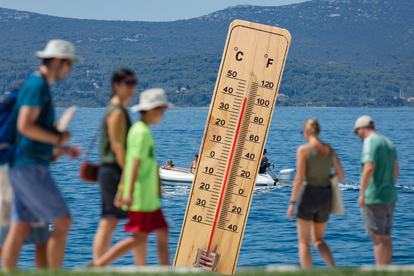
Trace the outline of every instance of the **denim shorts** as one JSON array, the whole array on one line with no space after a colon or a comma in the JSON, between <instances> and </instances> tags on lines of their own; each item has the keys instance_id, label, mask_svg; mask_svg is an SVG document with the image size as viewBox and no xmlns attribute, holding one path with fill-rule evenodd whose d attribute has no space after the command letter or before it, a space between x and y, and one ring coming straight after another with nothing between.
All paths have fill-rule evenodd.
<instances>
[{"instance_id":1,"label":"denim shorts","mask_svg":"<svg viewBox=\"0 0 414 276\"><path fill-rule=\"evenodd\" d=\"M49 229L49 224L45 223L41 226L32 227L29 233L26 237L24 242L25 244L29 244L46 243L48 239L50 234ZM4 247L3 246L9 230L9 226L1 226L0 229L0 248Z\"/></svg>"},{"instance_id":2,"label":"denim shorts","mask_svg":"<svg viewBox=\"0 0 414 276\"><path fill-rule=\"evenodd\" d=\"M34 164L23 166L9 169L9 178L14 194L14 198L12 204L12 213L11 222L27 222L31 223L38 222L45 222L52 221L57 218L70 215L69 210L63 197L53 180L49 168L46 166Z\"/></svg>"},{"instance_id":3,"label":"denim shorts","mask_svg":"<svg viewBox=\"0 0 414 276\"><path fill-rule=\"evenodd\" d=\"M365 208L361 208L361 212L364 222L367 235L390 235L392 226L393 215L395 207L395 203L383 203L381 204L373 204L365 205Z\"/></svg>"}]
</instances>

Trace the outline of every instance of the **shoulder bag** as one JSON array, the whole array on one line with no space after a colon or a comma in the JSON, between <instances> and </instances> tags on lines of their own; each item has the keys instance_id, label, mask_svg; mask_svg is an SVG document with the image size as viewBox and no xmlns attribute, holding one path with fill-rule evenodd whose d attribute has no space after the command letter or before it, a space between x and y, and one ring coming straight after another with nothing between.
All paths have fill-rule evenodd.
<instances>
[{"instance_id":1,"label":"shoulder bag","mask_svg":"<svg viewBox=\"0 0 414 276\"><path fill-rule=\"evenodd\" d=\"M85 155L85 157L80 167L80 177L83 181L93 183L97 182L97 178L99 169L99 164L90 163L88 160L92 151L103 122L103 119L100 126L99 126L92 139L88 149Z\"/></svg>"}]
</instances>

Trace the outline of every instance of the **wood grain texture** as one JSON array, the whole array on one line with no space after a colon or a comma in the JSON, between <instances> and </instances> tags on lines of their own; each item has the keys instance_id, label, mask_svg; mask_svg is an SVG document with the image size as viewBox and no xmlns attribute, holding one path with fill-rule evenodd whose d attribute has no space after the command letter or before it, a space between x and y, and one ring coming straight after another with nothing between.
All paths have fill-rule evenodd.
<instances>
[{"instance_id":1,"label":"wood grain texture","mask_svg":"<svg viewBox=\"0 0 414 276\"><path fill-rule=\"evenodd\" d=\"M196 169L173 266L193 266L198 248L220 254L217 272L224 274L234 274L252 198L262 156L286 59L291 37L287 30L238 20L231 23L210 109L200 150L198 166Z\"/></svg>"}]
</instances>

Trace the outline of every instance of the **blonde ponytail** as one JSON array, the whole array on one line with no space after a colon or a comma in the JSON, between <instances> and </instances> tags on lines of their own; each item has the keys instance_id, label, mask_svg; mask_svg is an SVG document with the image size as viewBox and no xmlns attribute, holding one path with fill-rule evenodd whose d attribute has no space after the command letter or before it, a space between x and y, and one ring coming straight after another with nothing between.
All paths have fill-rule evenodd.
<instances>
[{"instance_id":1,"label":"blonde ponytail","mask_svg":"<svg viewBox=\"0 0 414 276\"><path fill-rule=\"evenodd\" d=\"M318 136L320 133L320 127L317 119L315 118L308 118L304 124L303 129L307 131L309 135Z\"/></svg>"}]
</instances>

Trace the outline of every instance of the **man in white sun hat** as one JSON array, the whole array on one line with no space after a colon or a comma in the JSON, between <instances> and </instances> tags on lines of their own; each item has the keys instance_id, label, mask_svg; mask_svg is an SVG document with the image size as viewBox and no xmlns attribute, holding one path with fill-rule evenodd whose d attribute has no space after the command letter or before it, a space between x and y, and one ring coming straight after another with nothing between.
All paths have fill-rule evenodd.
<instances>
[{"instance_id":1,"label":"man in white sun hat","mask_svg":"<svg viewBox=\"0 0 414 276\"><path fill-rule=\"evenodd\" d=\"M118 192L115 201L116 205L128 211L128 220L125 226L125 231L130 232L132 236L120 241L101 257L93 261L93 266L106 266L130 250L134 250L136 265L146 265L147 239L148 234L153 231L157 232L158 247L158 251L160 265L169 265L168 235L168 226L162 213L160 200L161 194L161 183L159 175L154 141L149 126L150 124L157 125L163 117L163 113L167 108L173 106L167 100L164 90L159 88L147 90L141 93L139 104L132 107L131 110L141 112L141 120L135 123L129 130L127 140L127 148L124 171L124 182L118 186Z\"/></svg>"},{"instance_id":2,"label":"man in white sun hat","mask_svg":"<svg viewBox=\"0 0 414 276\"><path fill-rule=\"evenodd\" d=\"M17 146L23 154L11 161L9 172L10 181L14 194L12 206L12 218L9 232L3 247L3 269L11 269L16 267L21 247L31 228L31 223L53 221L54 229L49 238L46 251L47 266L52 269L57 269L62 267L67 235L71 224L71 219L69 210L62 195L53 180L49 168L50 161L55 159L59 156L65 154L72 158L78 157L81 153L75 146L63 147L70 139L69 132L58 132L55 127L55 116L52 104L50 86L55 80L62 81L71 70L72 62L81 60L74 53L74 47L71 43L61 40L50 40L44 50L36 53L36 57L43 60L38 70L32 74L19 91L15 106L15 131L18 142Z\"/></svg>"},{"instance_id":3,"label":"man in white sun hat","mask_svg":"<svg viewBox=\"0 0 414 276\"><path fill-rule=\"evenodd\" d=\"M392 222L395 205L397 198L397 194L395 186L399 171L396 150L392 142L387 138L379 134L375 131L373 118L365 115L360 117L356 120L353 132L357 134L363 142L363 146L361 158L362 171L360 180L361 186L360 195L358 201L361 208L361 212L364 222L367 234L370 235L374 243L374 253L377 266L391 265L393 247L390 235L391 235Z\"/></svg>"}]
</instances>

